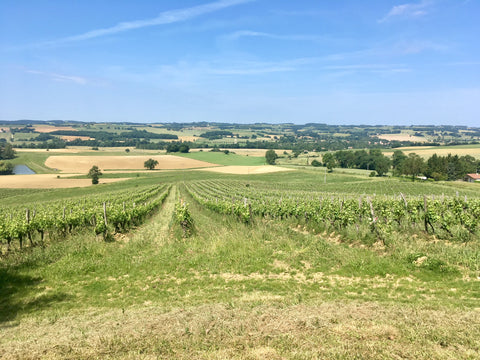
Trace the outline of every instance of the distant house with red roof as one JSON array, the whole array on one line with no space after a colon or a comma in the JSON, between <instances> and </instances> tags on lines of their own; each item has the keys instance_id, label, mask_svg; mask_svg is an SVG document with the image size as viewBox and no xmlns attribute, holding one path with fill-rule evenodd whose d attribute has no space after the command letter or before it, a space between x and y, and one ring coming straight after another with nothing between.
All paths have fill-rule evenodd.
<instances>
[{"instance_id":1,"label":"distant house with red roof","mask_svg":"<svg viewBox=\"0 0 480 360\"><path fill-rule=\"evenodd\" d=\"M465 178L465 181L470 182L480 182L480 174L475 174L471 173L473 174L467 174Z\"/></svg>"}]
</instances>

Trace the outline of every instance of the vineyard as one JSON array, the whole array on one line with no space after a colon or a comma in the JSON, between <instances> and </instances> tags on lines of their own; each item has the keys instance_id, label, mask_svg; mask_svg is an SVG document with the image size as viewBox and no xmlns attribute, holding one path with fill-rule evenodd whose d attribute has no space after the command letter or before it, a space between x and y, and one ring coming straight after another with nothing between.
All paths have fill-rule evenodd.
<instances>
[{"instance_id":1,"label":"vineyard","mask_svg":"<svg viewBox=\"0 0 480 360\"><path fill-rule=\"evenodd\" d=\"M5 206L0 209L0 244L6 244L9 250L13 241L18 241L19 247L22 248L27 238L31 246L37 241L44 243L46 233L50 238L64 236L79 229L90 229L97 235L102 234L105 240L113 233L128 231L131 227L140 225L149 214L160 206L168 194L170 187L165 185L158 185L136 190L132 195L132 190L102 194L100 197L96 196L86 197L79 199L45 202L38 204L24 204L20 206Z\"/></svg>"},{"instance_id":2,"label":"vineyard","mask_svg":"<svg viewBox=\"0 0 480 360\"><path fill-rule=\"evenodd\" d=\"M413 182L394 178L372 178L360 172L335 172L326 176L323 171L300 169L283 173L252 175L213 174L205 171L157 172L122 182L81 188L43 190L1 189L0 226L0 358L46 358L273 359L356 358L476 359L479 349L480 315L478 311L480 272L480 195L477 184Z\"/></svg>"},{"instance_id":3,"label":"vineyard","mask_svg":"<svg viewBox=\"0 0 480 360\"><path fill-rule=\"evenodd\" d=\"M399 193L395 195L357 195L320 191L308 186L303 189L294 189L287 186L272 186L267 183L250 183L239 181L204 180L188 184L187 189L191 196L202 205L221 214L232 214L245 223L253 223L256 217L284 220L291 217L317 231L335 231L348 233L349 228L353 229L356 239L362 233L369 238L378 238L385 240L392 232L413 232L424 231L441 237L466 241L478 236L480 229L480 198L459 197L458 191L455 196L431 195L416 196ZM361 227L364 231L359 233Z\"/></svg>"}]
</instances>

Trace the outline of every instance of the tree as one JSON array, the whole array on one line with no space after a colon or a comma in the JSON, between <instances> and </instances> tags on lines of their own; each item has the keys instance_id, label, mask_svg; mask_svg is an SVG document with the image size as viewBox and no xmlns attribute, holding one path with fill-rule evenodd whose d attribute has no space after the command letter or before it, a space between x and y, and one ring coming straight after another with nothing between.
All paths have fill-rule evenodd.
<instances>
[{"instance_id":1,"label":"tree","mask_svg":"<svg viewBox=\"0 0 480 360\"><path fill-rule=\"evenodd\" d=\"M98 167L99 166L94 165L89 171L87 175L89 177L92 179L92 184L98 184L99 182L99 178L102 174L103 175Z\"/></svg>"},{"instance_id":2,"label":"tree","mask_svg":"<svg viewBox=\"0 0 480 360\"><path fill-rule=\"evenodd\" d=\"M0 160L7 159L13 159L15 156L15 152L13 149L12 145L7 143L8 144L2 145L0 143Z\"/></svg>"},{"instance_id":3,"label":"tree","mask_svg":"<svg viewBox=\"0 0 480 360\"><path fill-rule=\"evenodd\" d=\"M424 160L420 156L415 153L409 153L408 158L404 160L402 167L402 173L406 175L412 175L412 180L416 180L414 178L425 171L425 164Z\"/></svg>"},{"instance_id":4,"label":"tree","mask_svg":"<svg viewBox=\"0 0 480 360\"><path fill-rule=\"evenodd\" d=\"M168 153L173 152L177 152L179 151L179 147L178 143L174 142L173 142L168 145L167 145L166 149Z\"/></svg>"},{"instance_id":5,"label":"tree","mask_svg":"<svg viewBox=\"0 0 480 360\"><path fill-rule=\"evenodd\" d=\"M336 159L333 153L332 153L329 152L322 155L322 159L324 166L326 166L329 172L332 172L336 164Z\"/></svg>"},{"instance_id":6,"label":"tree","mask_svg":"<svg viewBox=\"0 0 480 360\"><path fill-rule=\"evenodd\" d=\"M311 163L311 166L317 167L321 166L321 164L318 160L314 159Z\"/></svg>"},{"instance_id":7,"label":"tree","mask_svg":"<svg viewBox=\"0 0 480 360\"><path fill-rule=\"evenodd\" d=\"M275 165L275 161L278 157L276 153L273 149L271 149L266 152L265 156L267 164L271 165Z\"/></svg>"},{"instance_id":8,"label":"tree","mask_svg":"<svg viewBox=\"0 0 480 360\"><path fill-rule=\"evenodd\" d=\"M186 144L181 144L179 147L179 152L184 153L188 153L190 149L190 147Z\"/></svg>"},{"instance_id":9,"label":"tree","mask_svg":"<svg viewBox=\"0 0 480 360\"><path fill-rule=\"evenodd\" d=\"M388 172L390 168L390 159L389 159L385 156L382 155L382 156L376 158L375 161L375 170L378 174L378 176L382 176Z\"/></svg>"},{"instance_id":10,"label":"tree","mask_svg":"<svg viewBox=\"0 0 480 360\"><path fill-rule=\"evenodd\" d=\"M148 169L148 170L152 170L158 165L158 161L151 158L144 162L144 167Z\"/></svg>"}]
</instances>

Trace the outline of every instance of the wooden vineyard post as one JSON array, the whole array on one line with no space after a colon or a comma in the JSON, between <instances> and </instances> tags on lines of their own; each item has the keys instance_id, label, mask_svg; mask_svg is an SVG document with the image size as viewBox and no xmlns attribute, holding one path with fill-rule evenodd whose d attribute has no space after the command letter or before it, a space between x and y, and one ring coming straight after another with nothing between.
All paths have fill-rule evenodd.
<instances>
[{"instance_id":1,"label":"wooden vineyard post","mask_svg":"<svg viewBox=\"0 0 480 360\"><path fill-rule=\"evenodd\" d=\"M105 226L107 226L107 217L106 208L106 204L104 201L103 205L103 209L104 219Z\"/></svg>"},{"instance_id":2,"label":"wooden vineyard post","mask_svg":"<svg viewBox=\"0 0 480 360\"><path fill-rule=\"evenodd\" d=\"M359 209L359 220L360 224L362 220L362 212L363 202L363 198L364 197L360 196L358 201ZM358 223L357 222L357 231L359 227Z\"/></svg>"},{"instance_id":3,"label":"wooden vineyard post","mask_svg":"<svg viewBox=\"0 0 480 360\"><path fill-rule=\"evenodd\" d=\"M424 195L424 222L425 230L428 234L427 221L428 223L427 216L428 207L426 195Z\"/></svg>"},{"instance_id":4,"label":"wooden vineyard post","mask_svg":"<svg viewBox=\"0 0 480 360\"><path fill-rule=\"evenodd\" d=\"M103 202L103 213L104 219L105 229L103 233L103 237L104 241L107 241L108 237L107 219L106 204L107 203Z\"/></svg>"},{"instance_id":5,"label":"wooden vineyard post","mask_svg":"<svg viewBox=\"0 0 480 360\"><path fill-rule=\"evenodd\" d=\"M370 210L372 218L371 227L374 232L380 237L380 235L376 226L377 218L374 211L373 205L370 198L368 197L367 196L367 201L370 207ZM382 241L385 246L385 242L383 238L381 238Z\"/></svg>"},{"instance_id":6,"label":"wooden vineyard post","mask_svg":"<svg viewBox=\"0 0 480 360\"><path fill-rule=\"evenodd\" d=\"M428 196L424 195L424 220L425 232L429 233L428 232L428 226L429 224L433 232L435 232L433 225L431 223L428 212L428 204L427 197Z\"/></svg>"},{"instance_id":7,"label":"wooden vineyard post","mask_svg":"<svg viewBox=\"0 0 480 360\"><path fill-rule=\"evenodd\" d=\"M27 207L26 212L26 220L27 226L29 225L30 221L30 211ZM33 242L32 238L31 233L28 229L27 232L27 236L29 240L31 246L33 246Z\"/></svg>"}]
</instances>

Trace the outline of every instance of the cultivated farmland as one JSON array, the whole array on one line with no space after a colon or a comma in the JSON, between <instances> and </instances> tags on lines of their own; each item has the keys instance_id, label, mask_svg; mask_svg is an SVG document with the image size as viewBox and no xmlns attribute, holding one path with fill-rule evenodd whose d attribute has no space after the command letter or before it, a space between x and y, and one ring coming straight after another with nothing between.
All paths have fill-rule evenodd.
<instances>
[{"instance_id":1,"label":"cultivated farmland","mask_svg":"<svg viewBox=\"0 0 480 360\"><path fill-rule=\"evenodd\" d=\"M324 167L286 166L264 166L260 157L205 152L178 156L126 154L123 149L88 153L80 148L81 153L19 153L19 159L27 159L42 169L54 159L59 170L67 171L70 163L76 164L77 174L30 175L31 179L45 177L54 187L40 191L32 189L34 180L22 182L23 176L1 177L20 185L14 190L1 185L0 230L1 247L0 268L0 353L3 358L134 358L265 359L328 358L349 359L353 353L360 358L474 359L479 351L480 316L478 310L480 295L480 185L461 182L425 182L393 177L370 177L370 172L356 169L336 169L330 173ZM144 171L143 160L156 157L165 164L173 160L182 170ZM93 186L85 174L91 164L100 164L108 169L118 169L99 178L101 184ZM77 187L62 189L58 184L70 181Z\"/></svg>"}]
</instances>

